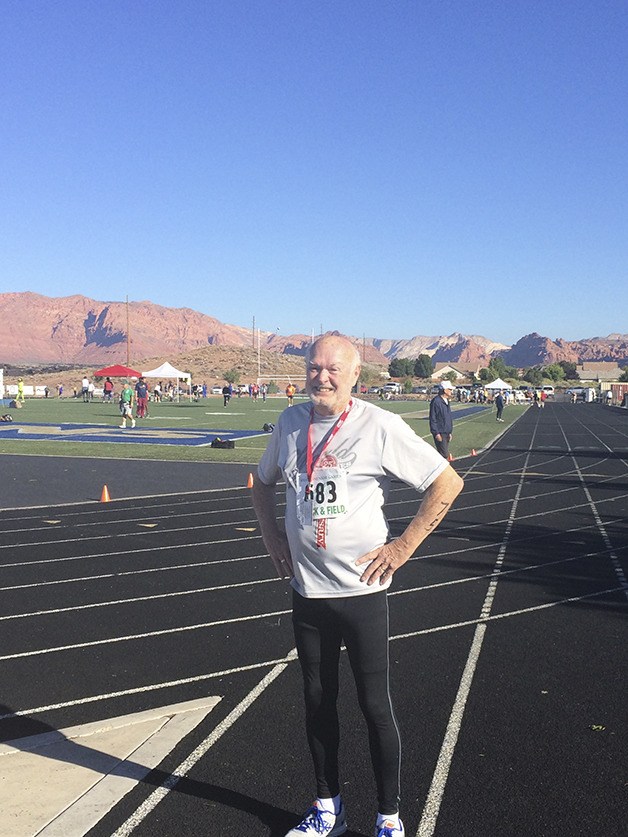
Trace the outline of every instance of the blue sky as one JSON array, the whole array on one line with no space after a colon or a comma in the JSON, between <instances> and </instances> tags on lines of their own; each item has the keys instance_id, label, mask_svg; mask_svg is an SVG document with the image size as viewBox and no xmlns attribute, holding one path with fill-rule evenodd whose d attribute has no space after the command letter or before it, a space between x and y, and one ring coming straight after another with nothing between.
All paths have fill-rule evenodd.
<instances>
[{"instance_id":1,"label":"blue sky","mask_svg":"<svg viewBox=\"0 0 628 837\"><path fill-rule=\"evenodd\" d=\"M396 338L464 332L510 344L531 331L568 340L628 331L628 108L628 8L623 0L231 0L0 0L0 104L3 125L0 131L0 292L33 291L56 297L79 293L100 300L148 300L167 306L188 306L229 323L287 334L335 329L358 336Z\"/></svg>"}]
</instances>

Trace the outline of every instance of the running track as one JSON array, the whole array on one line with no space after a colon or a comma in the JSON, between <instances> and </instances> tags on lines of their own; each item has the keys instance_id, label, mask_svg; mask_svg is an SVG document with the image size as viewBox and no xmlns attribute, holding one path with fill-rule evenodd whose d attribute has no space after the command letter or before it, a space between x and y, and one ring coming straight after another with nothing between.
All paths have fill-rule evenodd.
<instances>
[{"instance_id":1,"label":"running track","mask_svg":"<svg viewBox=\"0 0 628 837\"><path fill-rule=\"evenodd\" d=\"M626 826L626 568L628 488L628 414L604 406L548 404L544 410L530 408L487 453L455 463L467 486L443 525L396 576L390 604L392 688L403 741L403 813L407 835L446 837L620 837ZM136 500L0 512L1 740L212 695L223 697L214 712L176 748L150 782L140 784L89 833L93 835L207 835L211 837L281 837L311 800L312 784L302 725L300 675L293 653L288 588L273 576L243 487L160 497L156 478L154 496ZM343 659L341 761L350 837L371 836L375 808L366 739L348 668ZM387 509L395 532L416 510L416 494L396 484ZM169 793L155 790L173 771L182 777ZM149 494L155 469L147 462L145 484Z\"/></svg>"}]
</instances>

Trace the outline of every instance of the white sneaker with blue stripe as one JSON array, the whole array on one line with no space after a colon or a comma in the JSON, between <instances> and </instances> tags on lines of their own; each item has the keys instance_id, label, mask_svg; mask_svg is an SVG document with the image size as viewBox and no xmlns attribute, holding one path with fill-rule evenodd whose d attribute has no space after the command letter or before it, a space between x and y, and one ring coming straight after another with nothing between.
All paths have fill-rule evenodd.
<instances>
[{"instance_id":1,"label":"white sneaker with blue stripe","mask_svg":"<svg viewBox=\"0 0 628 837\"><path fill-rule=\"evenodd\" d=\"M395 825L395 823L387 820L376 827L375 837L405 837L405 832L403 824L399 819L399 825Z\"/></svg>"},{"instance_id":2,"label":"white sneaker with blue stripe","mask_svg":"<svg viewBox=\"0 0 628 837\"><path fill-rule=\"evenodd\" d=\"M287 833L284 837L303 837L304 834L308 837L338 837L347 831L347 826L345 818L344 807L341 802L341 807L337 816L334 811L325 810L315 801L305 814L301 822Z\"/></svg>"}]
</instances>

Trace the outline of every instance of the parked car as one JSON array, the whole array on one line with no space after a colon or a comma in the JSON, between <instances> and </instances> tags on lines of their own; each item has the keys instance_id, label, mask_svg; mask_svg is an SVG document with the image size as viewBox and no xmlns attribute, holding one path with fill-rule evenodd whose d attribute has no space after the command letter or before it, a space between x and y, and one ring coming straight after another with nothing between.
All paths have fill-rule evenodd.
<instances>
[{"instance_id":1,"label":"parked car","mask_svg":"<svg viewBox=\"0 0 628 837\"><path fill-rule=\"evenodd\" d=\"M388 392L394 394L401 394L402 390L401 384L394 382L383 385L383 388L382 388L385 393Z\"/></svg>"},{"instance_id":2,"label":"parked car","mask_svg":"<svg viewBox=\"0 0 628 837\"><path fill-rule=\"evenodd\" d=\"M212 395L218 395L222 394L222 387L218 385L213 385L215 386L212 386L210 391Z\"/></svg>"},{"instance_id":3,"label":"parked car","mask_svg":"<svg viewBox=\"0 0 628 837\"><path fill-rule=\"evenodd\" d=\"M553 386L551 385L543 385L542 387L542 391L545 392L548 397L554 397L555 391Z\"/></svg>"}]
</instances>

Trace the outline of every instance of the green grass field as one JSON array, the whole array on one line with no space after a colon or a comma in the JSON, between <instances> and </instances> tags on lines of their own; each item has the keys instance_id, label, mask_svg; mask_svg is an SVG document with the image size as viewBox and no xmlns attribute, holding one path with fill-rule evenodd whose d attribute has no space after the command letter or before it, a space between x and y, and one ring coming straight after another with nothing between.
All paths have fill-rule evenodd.
<instances>
[{"instance_id":1,"label":"green grass field","mask_svg":"<svg viewBox=\"0 0 628 837\"><path fill-rule=\"evenodd\" d=\"M102 457L121 459L135 459L256 463L266 446L268 435L236 441L236 447L232 450L153 444L114 444L70 441L3 439L0 424L0 454L6 454ZM270 398L265 402L254 402L248 398L233 398L229 406L224 409L221 396L211 396L196 403L190 402L150 404L150 417L137 423L149 428L176 428L181 429L204 428L223 430L262 430L264 423L274 423L287 404L284 396ZM120 415L116 404L104 404L97 400L89 404L73 399L28 399L21 410L12 410L14 421L29 423L86 423L98 425L119 425ZM454 458L470 455L472 449L479 451L488 444L528 407L522 406L509 406L504 411L505 424L496 424L494 410L489 409L455 420L458 405L454 405L454 435L450 448ZM431 443L427 419L429 404L422 401L391 401L377 403L384 409L400 414L417 433ZM129 429L124 432L130 435L133 431Z\"/></svg>"}]
</instances>

